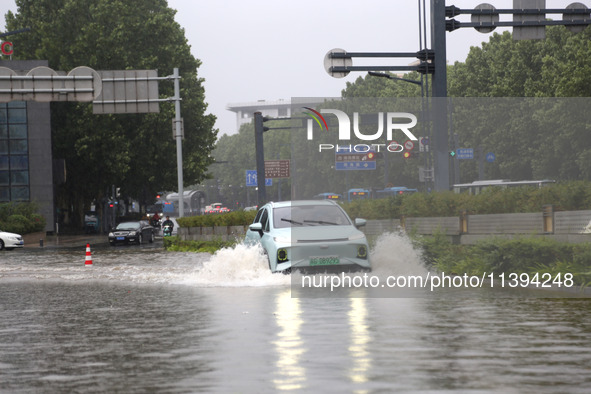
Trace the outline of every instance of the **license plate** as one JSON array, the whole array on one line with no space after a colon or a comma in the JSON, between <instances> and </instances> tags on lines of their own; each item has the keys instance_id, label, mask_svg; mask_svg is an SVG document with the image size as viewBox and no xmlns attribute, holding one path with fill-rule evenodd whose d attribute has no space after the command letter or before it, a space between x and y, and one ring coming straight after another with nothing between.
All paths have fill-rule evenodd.
<instances>
[{"instance_id":1,"label":"license plate","mask_svg":"<svg viewBox=\"0 0 591 394\"><path fill-rule=\"evenodd\" d=\"M117 237L116 239L122 241L120 240L125 240L125 237Z\"/></svg>"},{"instance_id":2,"label":"license plate","mask_svg":"<svg viewBox=\"0 0 591 394\"><path fill-rule=\"evenodd\" d=\"M310 260L310 265L312 266L325 265L337 265L341 262L337 256L324 256L322 257L312 257Z\"/></svg>"}]
</instances>

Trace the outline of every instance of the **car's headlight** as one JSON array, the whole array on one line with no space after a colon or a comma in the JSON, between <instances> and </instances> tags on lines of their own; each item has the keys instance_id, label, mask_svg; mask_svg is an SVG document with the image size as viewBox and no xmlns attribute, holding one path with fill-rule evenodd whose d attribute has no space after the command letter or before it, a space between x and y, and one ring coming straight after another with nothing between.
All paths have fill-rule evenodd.
<instances>
[{"instance_id":1,"label":"car's headlight","mask_svg":"<svg viewBox=\"0 0 591 394\"><path fill-rule=\"evenodd\" d=\"M130 231L129 234L129 236L136 236L137 234L137 232L135 231Z\"/></svg>"},{"instance_id":2,"label":"car's headlight","mask_svg":"<svg viewBox=\"0 0 591 394\"><path fill-rule=\"evenodd\" d=\"M359 233L357 234L352 235L347 239L352 240L356 240L363 239L365 238L365 234L361 233Z\"/></svg>"},{"instance_id":3,"label":"car's headlight","mask_svg":"<svg viewBox=\"0 0 591 394\"><path fill-rule=\"evenodd\" d=\"M367 248L363 245L362 245L358 247L357 252L357 257L361 259L367 259Z\"/></svg>"},{"instance_id":4,"label":"car's headlight","mask_svg":"<svg viewBox=\"0 0 591 394\"><path fill-rule=\"evenodd\" d=\"M279 263L283 263L288 261L288 253L286 249L282 248L277 251L277 260Z\"/></svg>"},{"instance_id":5,"label":"car's headlight","mask_svg":"<svg viewBox=\"0 0 591 394\"><path fill-rule=\"evenodd\" d=\"M114 233L113 232L109 232L108 236L111 237L115 236L114 235Z\"/></svg>"}]
</instances>

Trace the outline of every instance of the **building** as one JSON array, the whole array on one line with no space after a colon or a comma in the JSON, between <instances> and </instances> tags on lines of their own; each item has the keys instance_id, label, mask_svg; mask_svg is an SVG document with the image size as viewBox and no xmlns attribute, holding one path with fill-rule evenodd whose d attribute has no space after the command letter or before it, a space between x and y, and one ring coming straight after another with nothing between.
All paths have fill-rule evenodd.
<instances>
[{"instance_id":1,"label":"building","mask_svg":"<svg viewBox=\"0 0 591 394\"><path fill-rule=\"evenodd\" d=\"M46 231L53 231L55 222L54 209L54 201L50 107L49 102L17 101L0 102L0 203L25 201L38 203L40 209L40 213L46 220ZM41 60L32 60L28 61L0 61L0 68L8 68L15 71L21 75L38 66L48 66L48 62Z\"/></svg>"},{"instance_id":2,"label":"building","mask_svg":"<svg viewBox=\"0 0 591 394\"><path fill-rule=\"evenodd\" d=\"M296 102L292 102L291 98L286 100L282 99L272 101L260 100L254 102L232 103L227 105L226 109L236 113L236 130L238 131L243 124L248 124L253 120L255 112L261 112L262 116L273 118L288 118L292 116L292 106L294 109L306 106L315 106L325 102L326 98L298 98Z\"/></svg>"}]
</instances>

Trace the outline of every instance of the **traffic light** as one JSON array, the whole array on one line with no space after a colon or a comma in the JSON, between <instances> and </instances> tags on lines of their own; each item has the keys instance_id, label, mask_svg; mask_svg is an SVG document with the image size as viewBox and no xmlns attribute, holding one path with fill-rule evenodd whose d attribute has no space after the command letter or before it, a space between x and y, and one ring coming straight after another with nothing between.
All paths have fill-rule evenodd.
<instances>
[{"instance_id":1,"label":"traffic light","mask_svg":"<svg viewBox=\"0 0 591 394\"><path fill-rule=\"evenodd\" d=\"M450 151L449 154L452 158L455 158L456 152L454 151Z\"/></svg>"},{"instance_id":2,"label":"traffic light","mask_svg":"<svg viewBox=\"0 0 591 394\"><path fill-rule=\"evenodd\" d=\"M411 158L411 156L412 156L410 151L406 151L403 153L403 157L406 159Z\"/></svg>"}]
</instances>

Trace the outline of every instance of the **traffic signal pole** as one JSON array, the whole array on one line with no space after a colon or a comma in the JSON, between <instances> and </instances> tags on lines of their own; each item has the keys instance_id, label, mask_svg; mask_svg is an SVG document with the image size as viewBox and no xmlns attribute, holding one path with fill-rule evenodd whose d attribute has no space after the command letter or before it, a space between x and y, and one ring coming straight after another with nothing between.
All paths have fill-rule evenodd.
<instances>
[{"instance_id":1,"label":"traffic signal pole","mask_svg":"<svg viewBox=\"0 0 591 394\"><path fill-rule=\"evenodd\" d=\"M266 203L265 169L263 140L264 126L264 120L261 112L255 112L254 115L255 135L256 167L257 173L258 205L260 206Z\"/></svg>"},{"instance_id":2,"label":"traffic signal pole","mask_svg":"<svg viewBox=\"0 0 591 394\"><path fill-rule=\"evenodd\" d=\"M446 32L445 15L445 0L431 0L431 39L432 49L435 54L433 61L434 65L434 71L432 75L432 98L433 132L433 136L434 184L435 190L440 191L449 190L450 186L449 165L449 153L448 130L447 107Z\"/></svg>"}]
</instances>

